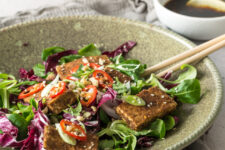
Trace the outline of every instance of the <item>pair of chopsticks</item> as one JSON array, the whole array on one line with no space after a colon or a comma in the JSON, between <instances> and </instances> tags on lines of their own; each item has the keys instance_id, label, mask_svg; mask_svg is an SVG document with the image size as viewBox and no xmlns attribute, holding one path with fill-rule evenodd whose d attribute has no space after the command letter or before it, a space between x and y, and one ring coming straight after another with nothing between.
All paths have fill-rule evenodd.
<instances>
[{"instance_id":1,"label":"pair of chopsticks","mask_svg":"<svg viewBox=\"0 0 225 150\"><path fill-rule=\"evenodd\" d=\"M168 72L173 72L177 70L184 64L189 64L196 61L200 60L208 55L225 46L225 34L224 34L220 36L202 44L190 50L186 51L182 53L172 57L157 64L146 69L142 76L147 76L159 70L169 66L173 64L175 65L157 74L158 77L162 76ZM176 63L178 64L174 64Z\"/></svg>"}]
</instances>

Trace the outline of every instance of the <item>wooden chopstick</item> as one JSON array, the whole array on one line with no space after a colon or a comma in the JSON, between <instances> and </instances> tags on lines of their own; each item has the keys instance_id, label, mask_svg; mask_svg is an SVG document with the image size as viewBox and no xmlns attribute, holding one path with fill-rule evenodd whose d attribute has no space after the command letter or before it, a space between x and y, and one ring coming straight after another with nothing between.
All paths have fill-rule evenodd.
<instances>
[{"instance_id":1,"label":"wooden chopstick","mask_svg":"<svg viewBox=\"0 0 225 150\"><path fill-rule=\"evenodd\" d=\"M151 74L152 73L164 68L170 65L182 60L195 54L200 52L213 45L221 41L225 40L225 34L224 34L220 36L211 40L200 45L190 50L189 50L177 55L157 64L146 69L144 73L143 72L142 76L146 76Z\"/></svg>"},{"instance_id":2,"label":"wooden chopstick","mask_svg":"<svg viewBox=\"0 0 225 150\"><path fill-rule=\"evenodd\" d=\"M186 59L171 67L157 74L158 78L159 77L165 74L170 71L172 71L172 72L177 70L178 69L184 64L189 64L193 62L201 59L205 57L219 49L225 46L225 39L221 41L202 51Z\"/></svg>"}]
</instances>

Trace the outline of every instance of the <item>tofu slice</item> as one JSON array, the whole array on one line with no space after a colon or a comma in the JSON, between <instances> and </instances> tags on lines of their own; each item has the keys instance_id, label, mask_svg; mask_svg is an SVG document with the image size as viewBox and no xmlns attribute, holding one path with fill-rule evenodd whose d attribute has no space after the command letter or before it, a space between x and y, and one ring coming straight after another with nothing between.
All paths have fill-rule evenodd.
<instances>
[{"instance_id":1,"label":"tofu slice","mask_svg":"<svg viewBox=\"0 0 225 150\"><path fill-rule=\"evenodd\" d=\"M151 88L141 91L137 96L141 97L146 102L146 106L135 106L124 102L117 106L116 109L117 114L125 121L130 128L135 130L139 130L146 126L152 121L157 118L158 118L162 117L176 109L177 104L174 100L174 99L164 92L157 87L151 87Z\"/></svg>"},{"instance_id":2,"label":"tofu slice","mask_svg":"<svg viewBox=\"0 0 225 150\"><path fill-rule=\"evenodd\" d=\"M115 80L116 76L118 78L120 82L125 83L131 80L132 79L128 76L116 70L110 68L106 68L105 71L107 73Z\"/></svg>"},{"instance_id":3,"label":"tofu slice","mask_svg":"<svg viewBox=\"0 0 225 150\"><path fill-rule=\"evenodd\" d=\"M44 136L43 145L46 150L81 150L97 150L98 148L98 136L93 134L88 134L87 137L88 137L86 141L77 141L77 144L75 146L65 143L61 138L58 132L55 127L51 126L45 126L44 131Z\"/></svg>"},{"instance_id":4,"label":"tofu slice","mask_svg":"<svg viewBox=\"0 0 225 150\"><path fill-rule=\"evenodd\" d=\"M65 79L67 76L71 75L71 71L75 66L80 65L84 63L96 63L102 65L109 65L111 62L109 58L105 55L100 55L102 56L90 56L78 59L73 61L56 67L56 70L59 75L61 79Z\"/></svg>"},{"instance_id":5,"label":"tofu slice","mask_svg":"<svg viewBox=\"0 0 225 150\"><path fill-rule=\"evenodd\" d=\"M108 65L112 63L109 58L105 55L100 55L102 56L92 56L81 58L71 62L61 65L56 67L57 72L59 75L61 79L65 79L67 76L71 75L71 71L75 66L80 65L84 63L95 63L101 65ZM118 71L114 70L110 68L106 68L105 72L106 71L112 78L118 77L119 81L123 83L131 80L132 79L128 76Z\"/></svg>"},{"instance_id":6,"label":"tofu slice","mask_svg":"<svg viewBox=\"0 0 225 150\"><path fill-rule=\"evenodd\" d=\"M68 109L68 105L70 105L76 102L77 98L76 94L71 90L67 89L65 90L67 91L65 91L60 95L55 98L51 99L52 100L47 100L47 106L54 114L58 114L62 112L62 110L66 109L67 107Z\"/></svg>"},{"instance_id":7,"label":"tofu slice","mask_svg":"<svg viewBox=\"0 0 225 150\"><path fill-rule=\"evenodd\" d=\"M30 103L30 101L33 97L36 101L38 101L42 99L41 94L42 90L34 94L23 99L25 101L23 102Z\"/></svg>"}]
</instances>

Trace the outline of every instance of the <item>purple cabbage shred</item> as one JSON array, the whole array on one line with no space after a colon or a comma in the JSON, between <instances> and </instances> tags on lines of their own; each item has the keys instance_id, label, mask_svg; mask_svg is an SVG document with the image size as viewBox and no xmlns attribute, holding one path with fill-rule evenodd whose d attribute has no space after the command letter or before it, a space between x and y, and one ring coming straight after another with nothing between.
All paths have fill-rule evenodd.
<instances>
[{"instance_id":1,"label":"purple cabbage shred","mask_svg":"<svg viewBox=\"0 0 225 150\"><path fill-rule=\"evenodd\" d=\"M67 56L73 54L77 54L77 51L75 50L68 50L61 52L53 54L54 55L49 56L46 62L44 63L45 67L45 71L46 73L50 71L54 71L56 73L55 67L57 66L59 61L61 57Z\"/></svg>"},{"instance_id":2,"label":"purple cabbage shred","mask_svg":"<svg viewBox=\"0 0 225 150\"><path fill-rule=\"evenodd\" d=\"M49 124L49 120L46 115L42 112L40 106L37 111L35 113L34 118L31 122L30 126L28 128L28 138L24 140L23 145L21 149L22 150L42 150L43 148L43 141L44 127Z\"/></svg>"},{"instance_id":3,"label":"purple cabbage shred","mask_svg":"<svg viewBox=\"0 0 225 150\"><path fill-rule=\"evenodd\" d=\"M179 118L177 116L173 116L173 117L175 121L175 127L179 122Z\"/></svg>"},{"instance_id":4,"label":"purple cabbage shred","mask_svg":"<svg viewBox=\"0 0 225 150\"><path fill-rule=\"evenodd\" d=\"M139 137L137 141L137 145L140 147L149 147L153 146L154 140L154 138L146 136L141 136L143 137Z\"/></svg>"},{"instance_id":5,"label":"purple cabbage shred","mask_svg":"<svg viewBox=\"0 0 225 150\"><path fill-rule=\"evenodd\" d=\"M35 81L39 82L43 81L43 79L35 75L34 76L34 72L32 68L30 71L28 71L25 69L24 68L20 68L19 73L20 74L20 78L24 80Z\"/></svg>"},{"instance_id":6,"label":"purple cabbage shred","mask_svg":"<svg viewBox=\"0 0 225 150\"><path fill-rule=\"evenodd\" d=\"M112 58L120 54L124 55L128 53L137 43L133 41L129 41L125 43L124 43L118 47L118 48L113 51L105 51L101 54L106 55L107 55L107 56Z\"/></svg>"},{"instance_id":7,"label":"purple cabbage shred","mask_svg":"<svg viewBox=\"0 0 225 150\"><path fill-rule=\"evenodd\" d=\"M4 148L7 147L11 147L15 148L20 147L23 145L23 141L16 141L16 139L18 132L18 128L12 125L12 124L8 119L2 111L1 113L0 120L1 124L0 122L0 128L3 133L1 134L0 135L0 146Z\"/></svg>"},{"instance_id":8,"label":"purple cabbage shred","mask_svg":"<svg viewBox=\"0 0 225 150\"><path fill-rule=\"evenodd\" d=\"M171 84L167 83L163 82L165 81L159 80L160 82L165 88L170 89L178 85L179 84ZM167 73L160 77L166 80L169 80L172 75L172 72L167 72Z\"/></svg>"},{"instance_id":9,"label":"purple cabbage shred","mask_svg":"<svg viewBox=\"0 0 225 150\"><path fill-rule=\"evenodd\" d=\"M102 96L98 104L97 108L98 108L103 104L110 100L112 101L116 99L117 93L116 91L111 88L108 88L107 92L103 95Z\"/></svg>"}]
</instances>

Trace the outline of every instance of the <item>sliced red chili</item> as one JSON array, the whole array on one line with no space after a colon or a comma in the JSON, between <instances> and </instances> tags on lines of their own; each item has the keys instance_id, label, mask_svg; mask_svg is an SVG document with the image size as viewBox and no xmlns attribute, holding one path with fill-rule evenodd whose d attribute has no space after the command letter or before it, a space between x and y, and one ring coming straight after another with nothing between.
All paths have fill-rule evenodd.
<instances>
[{"instance_id":1,"label":"sliced red chili","mask_svg":"<svg viewBox=\"0 0 225 150\"><path fill-rule=\"evenodd\" d=\"M66 87L66 83L62 81L59 81L61 82L57 82L59 83L57 84L53 87L52 88L50 91L49 96L50 98L54 98L60 95L65 91Z\"/></svg>"},{"instance_id":2,"label":"sliced red chili","mask_svg":"<svg viewBox=\"0 0 225 150\"><path fill-rule=\"evenodd\" d=\"M90 68L94 69L95 70L99 68L101 66L95 63L89 63ZM86 65L87 65L87 64L86 63Z\"/></svg>"},{"instance_id":3,"label":"sliced red chili","mask_svg":"<svg viewBox=\"0 0 225 150\"><path fill-rule=\"evenodd\" d=\"M66 79L74 81L78 81L78 78L72 76L68 76L67 78L66 76Z\"/></svg>"},{"instance_id":4,"label":"sliced red chili","mask_svg":"<svg viewBox=\"0 0 225 150\"><path fill-rule=\"evenodd\" d=\"M29 87L23 91L19 94L18 99L22 99L32 95L38 92L44 88L45 84L43 83L39 83L37 84L36 84L32 86Z\"/></svg>"},{"instance_id":5,"label":"sliced red chili","mask_svg":"<svg viewBox=\"0 0 225 150\"><path fill-rule=\"evenodd\" d=\"M110 76L110 75L105 72L101 70L95 70L93 73L93 77L97 80L99 81L100 86L104 88L107 87L112 87L113 83L113 80Z\"/></svg>"},{"instance_id":6,"label":"sliced red chili","mask_svg":"<svg viewBox=\"0 0 225 150\"><path fill-rule=\"evenodd\" d=\"M74 73L79 69L80 65L76 65L71 71L71 73Z\"/></svg>"},{"instance_id":7,"label":"sliced red chili","mask_svg":"<svg viewBox=\"0 0 225 150\"><path fill-rule=\"evenodd\" d=\"M82 95L81 95L83 99L81 99L81 103L82 105L87 107L95 100L97 93L97 89L96 87L92 85L90 85L86 86L82 91L85 93Z\"/></svg>"},{"instance_id":8,"label":"sliced red chili","mask_svg":"<svg viewBox=\"0 0 225 150\"><path fill-rule=\"evenodd\" d=\"M85 141L87 138L87 136L85 130L79 125L67 120L61 120L60 123L60 125L63 131L64 132L70 136L76 139L81 141Z\"/></svg>"}]
</instances>

